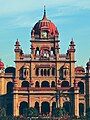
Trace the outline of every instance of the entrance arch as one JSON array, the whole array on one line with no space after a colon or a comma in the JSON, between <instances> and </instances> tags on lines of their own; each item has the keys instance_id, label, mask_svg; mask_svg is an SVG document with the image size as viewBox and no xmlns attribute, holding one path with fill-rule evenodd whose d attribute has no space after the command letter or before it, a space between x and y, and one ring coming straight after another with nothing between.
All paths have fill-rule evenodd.
<instances>
[{"instance_id":1,"label":"entrance arch","mask_svg":"<svg viewBox=\"0 0 90 120\"><path fill-rule=\"evenodd\" d=\"M42 114L46 114L46 115L50 113L50 106L49 102L42 102L41 107L41 112Z\"/></svg>"},{"instance_id":2,"label":"entrance arch","mask_svg":"<svg viewBox=\"0 0 90 120\"><path fill-rule=\"evenodd\" d=\"M19 112L20 115L23 115L25 111L25 110L29 108L29 106L27 102L24 101L20 103Z\"/></svg>"},{"instance_id":3,"label":"entrance arch","mask_svg":"<svg viewBox=\"0 0 90 120\"><path fill-rule=\"evenodd\" d=\"M71 115L72 108L71 107L71 102L67 102L69 101L65 102L64 101L63 106L66 112L70 115Z\"/></svg>"}]
</instances>

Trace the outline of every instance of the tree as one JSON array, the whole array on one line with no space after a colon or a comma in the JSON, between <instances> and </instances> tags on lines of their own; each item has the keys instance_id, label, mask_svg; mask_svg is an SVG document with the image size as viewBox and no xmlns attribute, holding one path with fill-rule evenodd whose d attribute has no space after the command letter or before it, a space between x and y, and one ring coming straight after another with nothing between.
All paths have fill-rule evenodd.
<instances>
[{"instance_id":1,"label":"tree","mask_svg":"<svg viewBox=\"0 0 90 120\"><path fill-rule=\"evenodd\" d=\"M32 107L29 108L24 110L24 116L29 117L37 117L38 116L38 112L37 109L36 109Z\"/></svg>"},{"instance_id":2,"label":"tree","mask_svg":"<svg viewBox=\"0 0 90 120\"><path fill-rule=\"evenodd\" d=\"M56 110L54 110L53 115L53 116L57 117L61 117L65 115L66 113L65 109L60 107L61 108L56 108Z\"/></svg>"},{"instance_id":3,"label":"tree","mask_svg":"<svg viewBox=\"0 0 90 120\"><path fill-rule=\"evenodd\" d=\"M0 120L6 120L6 112L5 108L1 108L0 106Z\"/></svg>"},{"instance_id":4,"label":"tree","mask_svg":"<svg viewBox=\"0 0 90 120\"><path fill-rule=\"evenodd\" d=\"M88 120L90 119L90 106L86 111L86 115L87 119Z\"/></svg>"}]
</instances>

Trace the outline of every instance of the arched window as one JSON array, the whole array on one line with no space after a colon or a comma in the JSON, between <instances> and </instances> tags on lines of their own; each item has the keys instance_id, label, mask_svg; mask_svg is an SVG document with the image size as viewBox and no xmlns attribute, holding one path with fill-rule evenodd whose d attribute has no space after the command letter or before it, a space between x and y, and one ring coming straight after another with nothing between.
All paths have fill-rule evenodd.
<instances>
[{"instance_id":1,"label":"arched window","mask_svg":"<svg viewBox=\"0 0 90 120\"><path fill-rule=\"evenodd\" d=\"M50 76L50 69L47 70L47 75Z\"/></svg>"},{"instance_id":2,"label":"arched window","mask_svg":"<svg viewBox=\"0 0 90 120\"><path fill-rule=\"evenodd\" d=\"M55 76L55 68L52 68L52 75Z\"/></svg>"},{"instance_id":3,"label":"arched window","mask_svg":"<svg viewBox=\"0 0 90 120\"><path fill-rule=\"evenodd\" d=\"M68 81L64 81L61 83L61 87L69 87L69 82Z\"/></svg>"},{"instance_id":4,"label":"arched window","mask_svg":"<svg viewBox=\"0 0 90 120\"><path fill-rule=\"evenodd\" d=\"M79 116L85 115L84 114L84 104L83 103L79 103Z\"/></svg>"},{"instance_id":5,"label":"arched window","mask_svg":"<svg viewBox=\"0 0 90 120\"><path fill-rule=\"evenodd\" d=\"M47 74L46 69L44 69L44 74L46 77Z\"/></svg>"},{"instance_id":6,"label":"arched window","mask_svg":"<svg viewBox=\"0 0 90 120\"><path fill-rule=\"evenodd\" d=\"M50 86L48 81L44 81L41 83L41 87L50 87Z\"/></svg>"},{"instance_id":7,"label":"arched window","mask_svg":"<svg viewBox=\"0 0 90 120\"><path fill-rule=\"evenodd\" d=\"M24 101L20 103L19 112L20 115L24 115L25 111L27 110L29 106L27 102Z\"/></svg>"},{"instance_id":8,"label":"arched window","mask_svg":"<svg viewBox=\"0 0 90 120\"><path fill-rule=\"evenodd\" d=\"M12 82L8 82L7 85L7 93L12 93L13 91L13 83Z\"/></svg>"},{"instance_id":9,"label":"arched window","mask_svg":"<svg viewBox=\"0 0 90 120\"><path fill-rule=\"evenodd\" d=\"M36 68L36 74L38 77L39 73L39 68Z\"/></svg>"},{"instance_id":10,"label":"arched window","mask_svg":"<svg viewBox=\"0 0 90 120\"><path fill-rule=\"evenodd\" d=\"M43 76L43 69L41 69L41 76Z\"/></svg>"},{"instance_id":11,"label":"arched window","mask_svg":"<svg viewBox=\"0 0 90 120\"><path fill-rule=\"evenodd\" d=\"M37 110L39 114L39 103L37 102L35 102L35 107Z\"/></svg>"},{"instance_id":12,"label":"arched window","mask_svg":"<svg viewBox=\"0 0 90 120\"><path fill-rule=\"evenodd\" d=\"M55 87L55 82L53 80L51 83L51 87Z\"/></svg>"},{"instance_id":13,"label":"arched window","mask_svg":"<svg viewBox=\"0 0 90 120\"><path fill-rule=\"evenodd\" d=\"M40 54L39 47L36 48L36 53L35 54L39 55Z\"/></svg>"},{"instance_id":14,"label":"arched window","mask_svg":"<svg viewBox=\"0 0 90 120\"><path fill-rule=\"evenodd\" d=\"M38 80L37 82L36 80L35 87L40 87Z\"/></svg>"},{"instance_id":15,"label":"arched window","mask_svg":"<svg viewBox=\"0 0 90 120\"><path fill-rule=\"evenodd\" d=\"M51 49L51 55L55 54L55 50L52 46Z\"/></svg>"},{"instance_id":16,"label":"arched window","mask_svg":"<svg viewBox=\"0 0 90 120\"><path fill-rule=\"evenodd\" d=\"M27 81L23 81L22 83L22 87L29 87L29 82Z\"/></svg>"},{"instance_id":17,"label":"arched window","mask_svg":"<svg viewBox=\"0 0 90 120\"><path fill-rule=\"evenodd\" d=\"M82 82L78 82L79 92L82 94L84 94L84 83Z\"/></svg>"}]
</instances>

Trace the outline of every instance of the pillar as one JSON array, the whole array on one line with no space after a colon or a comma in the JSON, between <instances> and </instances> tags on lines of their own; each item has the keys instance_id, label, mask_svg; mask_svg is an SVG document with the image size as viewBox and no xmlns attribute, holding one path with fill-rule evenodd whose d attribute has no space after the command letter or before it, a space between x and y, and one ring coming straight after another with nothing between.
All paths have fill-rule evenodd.
<instances>
[{"instance_id":1,"label":"pillar","mask_svg":"<svg viewBox=\"0 0 90 120\"><path fill-rule=\"evenodd\" d=\"M13 101L13 115L15 116L19 116L19 107L18 98L18 94L14 94Z\"/></svg>"},{"instance_id":2,"label":"pillar","mask_svg":"<svg viewBox=\"0 0 90 120\"><path fill-rule=\"evenodd\" d=\"M74 105L74 113L76 117L79 117L79 88L78 87L74 89L74 97L75 95L74 100L75 100Z\"/></svg>"}]
</instances>

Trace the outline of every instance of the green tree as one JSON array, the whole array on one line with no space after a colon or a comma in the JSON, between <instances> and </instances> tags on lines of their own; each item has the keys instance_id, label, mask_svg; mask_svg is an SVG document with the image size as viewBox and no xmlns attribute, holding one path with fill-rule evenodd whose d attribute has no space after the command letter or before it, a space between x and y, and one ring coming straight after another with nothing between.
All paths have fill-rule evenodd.
<instances>
[{"instance_id":1,"label":"green tree","mask_svg":"<svg viewBox=\"0 0 90 120\"><path fill-rule=\"evenodd\" d=\"M87 120L90 120L90 106L86 111L86 116Z\"/></svg>"},{"instance_id":2,"label":"green tree","mask_svg":"<svg viewBox=\"0 0 90 120\"><path fill-rule=\"evenodd\" d=\"M24 110L24 116L31 117L37 117L38 116L38 112L37 109L36 109L32 107L29 108Z\"/></svg>"},{"instance_id":3,"label":"green tree","mask_svg":"<svg viewBox=\"0 0 90 120\"><path fill-rule=\"evenodd\" d=\"M66 113L65 109L60 107L61 108L56 108L53 113L53 116L58 117L64 116Z\"/></svg>"}]
</instances>

